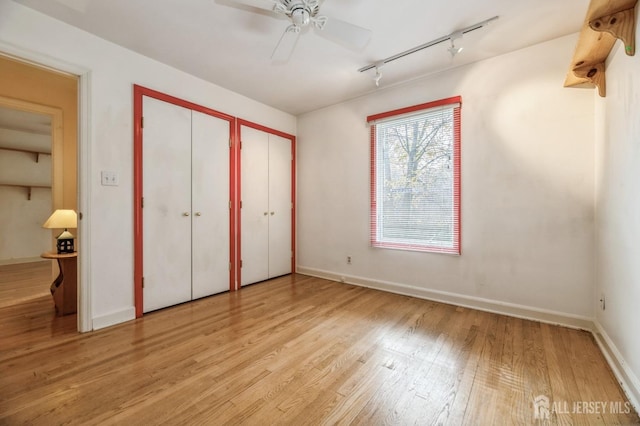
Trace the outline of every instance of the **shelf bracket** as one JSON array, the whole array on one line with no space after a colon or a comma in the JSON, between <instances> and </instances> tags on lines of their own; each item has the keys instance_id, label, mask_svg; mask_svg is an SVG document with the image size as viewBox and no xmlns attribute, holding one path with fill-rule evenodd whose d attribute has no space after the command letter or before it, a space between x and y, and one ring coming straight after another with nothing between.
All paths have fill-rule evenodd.
<instances>
[{"instance_id":1,"label":"shelf bracket","mask_svg":"<svg viewBox=\"0 0 640 426\"><path fill-rule=\"evenodd\" d=\"M602 62L595 64L582 64L573 69L573 72L576 77L588 80L589 82L593 84L598 88L598 92L601 97L606 97L606 87L605 68L605 64Z\"/></svg>"},{"instance_id":2,"label":"shelf bracket","mask_svg":"<svg viewBox=\"0 0 640 426\"><path fill-rule=\"evenodd\" d=\"M638 0L591 0L587 13L564 85L566 87L597 87L600 97L606 97L606 82L605 73L606 61L617 40L622 41L626 55L631 56L635 54L636 21L635 12Z\"/></svg>"},{"instance_id":3,"label":"shelf bracket","mask_svg":"<svg viewBox=\"0 0 640 426\"><path fill-rule=\"evenodd\" d=\"M607 32L623 42L627 56L634 56L635 52L635 6L609 15L602 16L589 21L589 25L592 30L599 32Z\"/></svg>"}]
</instances>

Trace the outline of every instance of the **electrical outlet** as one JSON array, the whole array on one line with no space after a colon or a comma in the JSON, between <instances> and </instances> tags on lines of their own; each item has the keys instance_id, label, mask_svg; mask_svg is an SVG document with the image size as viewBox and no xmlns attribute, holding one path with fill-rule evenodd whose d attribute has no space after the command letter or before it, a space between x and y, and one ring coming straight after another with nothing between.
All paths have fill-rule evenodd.
<instances>
[{"instance_id":1,"label":"electrical outlet","mask_svg":"<svg viewBox=\"0 0 640 426\"><path fill-rule=\"evenodd\" d=\"M599 300L600 303L600 307L603 312L606 308L606 301L604 293L602 293Z\"/></svg>"},{"instance_id":2,"label":"electrical outlet","mask_svg":"<svg viewBox=\"0 0 640 426\"><path fill-rule=\"evenodd\" d=\"M347 264L351 264L352 263L352 259L351 256L347 256Z\"/></svg>"},{"instance_id":3,"label":"electrical outlet","mask_svg":"<svg viewBox=\"0 0 640 426\"><path fill-rule=\"evenodd\" d=\"M102 171L101 174L101 184L104 186L118 186L119 182L118 174L116 172L110 171Z\"/></svg>"}]
</instances>

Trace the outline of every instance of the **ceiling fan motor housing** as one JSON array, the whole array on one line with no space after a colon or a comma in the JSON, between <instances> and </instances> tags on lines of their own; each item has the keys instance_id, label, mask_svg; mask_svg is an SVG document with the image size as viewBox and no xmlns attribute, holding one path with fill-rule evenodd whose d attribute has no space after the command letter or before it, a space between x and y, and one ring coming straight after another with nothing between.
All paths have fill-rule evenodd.
<instances>
[{"instance_id":1,"label":"ceiling fan motor housing","mask_svg":"<svg viewBox=\"0 0 640 426\"><path fill-rule=\"evenodd\" d=\"M291 18L294 25L301 27L307 26L310 20L310 15L308 11L301 7L297 7L299 8L294 8L291 12Z\"/></svg>"},{"instance_id":2,"label":"ceiling fan motor housing","mask_svg":"<svg viewBox=\"0 0 640 426\"><path fill-rule=\"evenodd\" d=\"M301 27L308 25L311 19L316 16L319 11L319 2L316 0L282 0L282 5L289 11L288 13L291 18L294 25Z\"/></svg>"}]
</instances>

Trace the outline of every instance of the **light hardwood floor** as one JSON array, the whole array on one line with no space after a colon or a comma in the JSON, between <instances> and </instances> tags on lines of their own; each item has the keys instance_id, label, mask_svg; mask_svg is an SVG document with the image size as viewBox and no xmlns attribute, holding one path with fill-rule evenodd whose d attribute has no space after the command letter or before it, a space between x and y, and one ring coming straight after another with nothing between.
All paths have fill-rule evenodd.
<instances>
[{"instance_id":1,"label":"light hardwood floor","mask_svg":"<svg viewBox=\"0 0 640 426\"><path fill-rule=\"evenodd\" d=\"M50 295L50 285L52 281L52 272L51 261L47 260L42 261L8 265L0 265L0 307L4 307L28 301L46 295Z\"/></svg>"},{"instance_id":2,"label":"light hardwood floor","mask_svg":"<svg viewBox=\"0 0 640 426\"><path fill-rule=\"evenodd\" d=\"M611 411L627 411L628 404L590 333L406 297L299 275L293 275L243 288L240 292L223 294L145 315L142 319L84 335L75 334L75 316L55 318L45 298L15 307L0 308L0 424L124 424L128 425L231 424L366 424L528 425L533 424L640 424L640 420L634 411L616 414ZM551 420L543 423L534 418L534 399L541 394L550 398ZM608 404L603 414L574 413L576 407L584 411L594 402Z\"/></svg>"}]
</instances>

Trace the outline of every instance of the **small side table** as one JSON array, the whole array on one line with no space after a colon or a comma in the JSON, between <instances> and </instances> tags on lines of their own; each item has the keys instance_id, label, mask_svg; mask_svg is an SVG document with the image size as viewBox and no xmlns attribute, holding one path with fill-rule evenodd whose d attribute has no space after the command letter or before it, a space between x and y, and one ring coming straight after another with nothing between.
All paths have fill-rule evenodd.
<instances>
[{"instance_id":1,"label":"small side table","mask_svg":"<svg viewBox=\"0 0 640 426\"><path fill-rule=\"evenodd\" d=\"M72 253L60 254L56 252L46 252L41 254L41 257L47 259L53 259L57 260L59 268L59 274L51 285L50 290L54 300L56 312L58 316L75 313L77 310L77 252Z\"/></svg>"}]
</instances>

